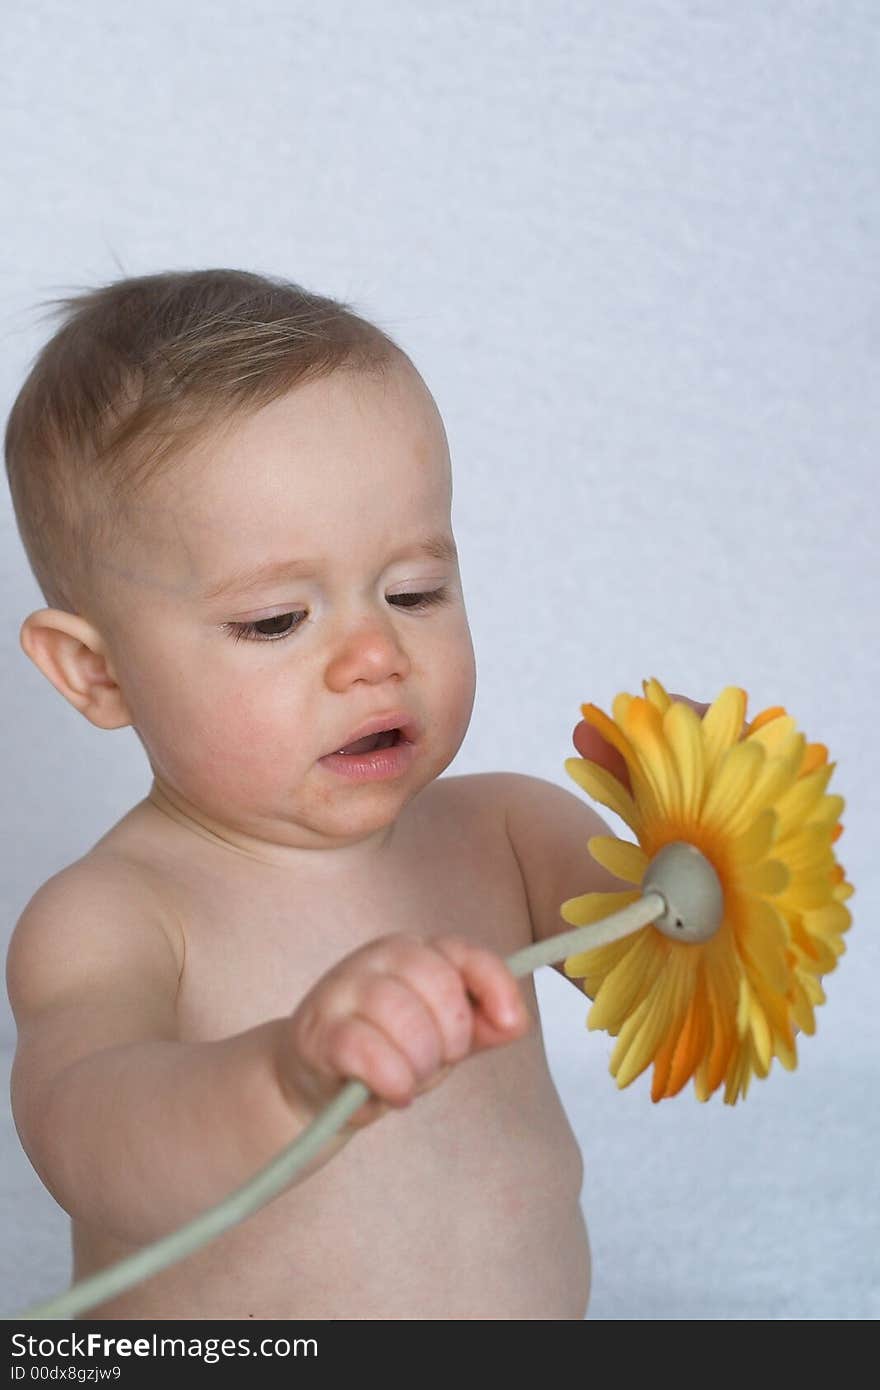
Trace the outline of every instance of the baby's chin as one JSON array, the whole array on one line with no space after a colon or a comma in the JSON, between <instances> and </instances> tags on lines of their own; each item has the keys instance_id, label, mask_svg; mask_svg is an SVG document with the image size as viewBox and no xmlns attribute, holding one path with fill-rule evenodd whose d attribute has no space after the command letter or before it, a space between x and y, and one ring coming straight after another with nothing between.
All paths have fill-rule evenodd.
<instances>
[{"instance_id":1,"label":"baby's chin","mask_svg":"<svg viewBox=\"0 0 880 1390\"><path fill-rule=\"evenodd\" d=\"M279 784L277 767L271 771L271 784L261 788L258 776L249 783L246 769L225 769L218 783L199 784L199 777L175 777L153 767L153 785L148 799L175 821L217 844L257 858L290 859L298 853L362 848L366 854L389 844L395 824L425 789L435 782L457 756L468 722L461 721L463 728L451 730L448 738L436 737L441 731L434 727L429 737L423 729L412 746L376 751L374 759L390 764L385 773L358 775L363 758L321 754L311 765L294 770L290 784Z\"/></svg>"}]
</instances>

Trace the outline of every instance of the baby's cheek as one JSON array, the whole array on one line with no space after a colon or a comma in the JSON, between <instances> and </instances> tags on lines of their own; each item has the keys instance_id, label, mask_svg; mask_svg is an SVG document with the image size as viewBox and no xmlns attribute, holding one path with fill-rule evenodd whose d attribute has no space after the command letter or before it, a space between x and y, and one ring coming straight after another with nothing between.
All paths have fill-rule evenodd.
<instances>
[{"instance_id":1,"label":"baby's cheek","mask_svg":"<svg viewBox=\"0 0 880 1390\"><path fill-rule=\"evenodd\" d=\"M139 730L151 756L154 769L196 805L222 818L224 808L256 795L263 780L278 775L279 751L275 723L257 711L241 692L221 695L210 691L207 681L195 688L180 680L175 690L169 689L164 699L155 700Z\"/></svg>"},{"instance_id":2,"label":"baby's cheek","mask_svg":"<svg viewBox=\"0 0 880 1390\"><path fill-rule=\"evenodd\" d=\"M228 795L240 802L259 798L261 792L290 781L295 771L297 749L303 757L302 740L297 727L300 722L293 709L277 711L263 696L259 701L243 691L216 698L204 707L193 745L197 751L202 783L218 796Z\"/></svg>"},{"instance_id":3,"label":"baby's cheek","mask_svg":"<svg viewBox=\"0 0 880 1390\"><path fill-rule=\"evenodd\" d=\"M462 738L469 724L475 699L476 681L475 659L469 633L460 635L459 639L448 651L441 667L445 674L444 704L448 715L451 731L459 732Z\"/></svg>"}]
</instances>

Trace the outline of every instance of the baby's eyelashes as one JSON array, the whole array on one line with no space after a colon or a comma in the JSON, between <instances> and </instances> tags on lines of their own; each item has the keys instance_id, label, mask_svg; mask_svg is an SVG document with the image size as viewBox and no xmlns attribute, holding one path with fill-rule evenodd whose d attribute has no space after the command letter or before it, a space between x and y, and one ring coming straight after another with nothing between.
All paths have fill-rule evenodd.
<instances>
[{"instance_id":1,"label":"baby's eyelashes","mask_svg":"<svg viewBox=\"0 0 880 1390\"><path fill-rule=\"evenodd\" d=\"M296 610L249 622L228 622L221 625L224 632L236 643L243 640L258 641L280 641L290 636L304 623L308 616L306 611ZM433 590L407 592L388 596L387 603L410 612L422 610L448 601L449 595L446 587Z\"/></svg>"},{"instance_id":2,"label":"baby's eyelashes","mask_svg":"<svg viewBox=\"0 0 880 1390\"><path fill-rule=\"evenodd\" d=\"M298 611L274 615L276 616L245 623L239 622L230 622L222 625L224 631L236 642L243 640L278 640L288 636L300 626L307 616L305 612ZM288 625L288 620L299 620ZM260 631L268 627L270 631Z\"/></svg>"}]
</instances>

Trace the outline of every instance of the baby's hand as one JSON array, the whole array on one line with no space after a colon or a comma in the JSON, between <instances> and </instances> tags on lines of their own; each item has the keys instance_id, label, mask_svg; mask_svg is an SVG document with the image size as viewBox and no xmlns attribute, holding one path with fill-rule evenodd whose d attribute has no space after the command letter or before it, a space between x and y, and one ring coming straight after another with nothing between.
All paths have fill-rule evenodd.
<instances>
[{"instance_id":1,"label":"baby's hand","mask_svg":"<svg viewBox=\"0 0 880 1390\"><path fill-rule=\"evenodd\" d=\"M459 936L443 936L425 940L409 934L392 934L375 940L346 956L320 979L294 1012L282 1037L279 1073L293 1101L300 1100L317 1113L339 1092L341 1082L359 1078L375 1094L347 1122L356 1129L376 1121L390 1106L403 1107L445 1078L452 1066L473 1053L514 1041L528 1032L533 1021L514 976L500 956Z\"/></svg>"},{"instance_id":2,"label":"baby's hand","mask_svg":"<svg viewBox=\"0 0 880 1390\"><path fill-rule=\"evenodd\" d=\"M590 724L585 720L581 720L575 727L573 734L573 743L580 756L598 764L610 772L632 793L632 787L628 767L622 755ZM709 708L709 703L695 701L683 695L670 692L670 698L674 701L689 705L701 719ZM746 727L744 723L743 733Z\"/></svg>"}]
</instances>

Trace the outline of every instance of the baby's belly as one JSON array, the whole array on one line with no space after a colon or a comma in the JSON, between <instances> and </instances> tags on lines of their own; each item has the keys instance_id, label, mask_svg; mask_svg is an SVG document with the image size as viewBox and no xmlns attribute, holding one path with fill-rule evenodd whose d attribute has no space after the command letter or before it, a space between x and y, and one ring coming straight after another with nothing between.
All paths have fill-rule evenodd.
<instances>
[{"instance_id":1,"label":"baby's belly","mask_svg":"<svg viewBox=\"0 0 880 1390\"><path fill-rule=\"evenodd\" d=\"M185 1319L582 1319L589 1295L589 1249L579 1198L582 1176L581 1156L550 1077L540 1037L534 1032L507 1048L474 1056L453 1071L442 1085L359 1132L327 1165L206 1247L126 1293L80 1315L84 1318ZM124 1256L128 1249L75 1227L75 1279Z\"/></svg>"}]
</instances>

